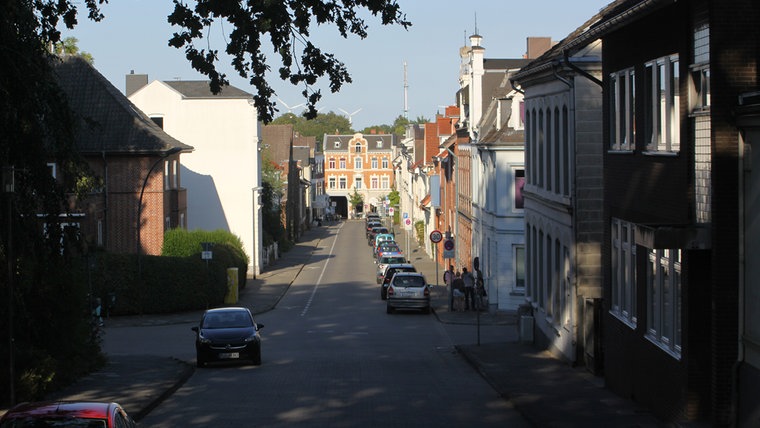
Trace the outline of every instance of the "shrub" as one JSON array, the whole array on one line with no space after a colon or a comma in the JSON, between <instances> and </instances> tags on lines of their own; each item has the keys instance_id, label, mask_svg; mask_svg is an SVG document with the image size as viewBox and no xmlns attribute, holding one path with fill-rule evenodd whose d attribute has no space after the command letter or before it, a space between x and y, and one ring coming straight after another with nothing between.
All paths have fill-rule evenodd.
<instances>
[{"instance_id":1,"label":"shrub","mask_svg":"<svg viewBox=\"0 0 760 428\"><path fill-rule=\"evenodd\" d=\"M202 243L207 242L215 244L212 250L214 252L213 257L216 257L216 249L219 244L226 244L235 257L234 262L227 267L238 267L239 283L241 288L245 287L247 275L247 271L250 259L244 250L242 242L239 237L227 231L219 229L214 231L206 231L200 230L188 231L180 228L176 228L165 233L161 256L185 257L197 254L199 258L202 247Z\"/></svg>"}]
</instances>

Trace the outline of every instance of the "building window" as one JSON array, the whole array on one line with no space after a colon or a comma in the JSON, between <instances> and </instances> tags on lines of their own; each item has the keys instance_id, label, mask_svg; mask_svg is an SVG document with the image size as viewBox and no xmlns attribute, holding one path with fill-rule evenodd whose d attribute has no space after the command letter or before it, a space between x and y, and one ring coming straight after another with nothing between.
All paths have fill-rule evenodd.
<instances>
[{"instance_id":1,"label":"building window","mask_svg":"<svg viewBox=\"0 0 760 428\"><path fill-rule=\"evenodd\" d=\"M328 188L331 189L335 189L336 187L336 178L334 177L329 177L328 180Z\"/></svg>"},{"instance_id":2,"label":"building window","mask_svg":"<svg viewBox=\"0 0 760 428\"><path fill-rule=\"evenodd\" d=\"M381 178L381 188L384 189L390 189L389 178L390 177L384 176L382 177Z\"/></svg>"},{"instance_id":3,"label":"building window","mask_svg":"<svg viewBox=\"0 0 760 428\"><path fill-rule=\"evenodd\" d=\"M681 355L681 249L648 249L647 276L647 309L648 313L647 320L647 338L664 350L679 359Z\"/></svg>"},{"instance_id":4,"label":"building window","mask_svg":"<svg viewBox=\"0 0 760 428\"><path fill-rule=\"evenodd\" d=\"M376 147L378 148L382 148L383 146L383 141L384 140L381 139L377 140Z\"/></svg>"},{"instance_id":5,"label":"building window","mask_svg":"<svg viewBox=\"0 0 760 428\"><path fill-rule=\"evenodd\" d=\"M361 153L361 143L359 142L358 141L355 145L355 152L357 153Z\"/></svg>"},{"instance_id":6,"label":"building window","mask_svg":"<svg viewBox=\"0 0 760 428\"><path fill-rule=\"evenodd\" d=\"M378 159L375 157L374 156L371 160L371 168L373 169L377 169L378 167Z\"/></svg>"},{"instance_id":7,"label":"building window","mask_svg":"<svg viewBox=\"0 0 760 428\"><path fill-rule=\"evenodd\" d=\"M164 118L159 116L155 116L150 118L156 125L162 129L164 129Z\"/></svg>"},{"instance_id":8,"label":"building window","mask_svg":"<svg viewBox=\"0 0 760 428\"><path fill-rule=\"evenodd\" d=\"M610 149L616 151L631 151L635 149L635 73L633 68L623 70L610 74L610 130L611 134L610 143Z\"/></svg>"},{"instance_id":9,"label":"building window","mask_svg":"<svg viewBox=\"0 0 760 428\"><path fill-rule=\"evenodd\" d=\"M647 107L645 121L647 148L649 152L677 153L680 148L680 128L679 63L678 54L657 59L645 64L645 102Z\"/></svg>"},{"instance_id":10,"label":"building window","mask_svg":"<svg viewBox=\"0 0 760 428\"><path fill-rule=\"evenodd\" d=\"M635 233L635 225L618 219L613 218L611 226L611 267L612 293L610 313L635 329L637 321L637 315L636 298L637 294L636 277L636 246L634 237Z\"/></svg>"},{"instance_id":11,"label":"building window","mask_svg":"<svg viewBox=\"0 0 760 428\"><path fill-rule=\"evenodd\" d=\"M354 160L354 169L362 169L363 165L361 156L357 156Z\"/></svg>"},{"instance_id":12,"label":"building window","mask_svg":"<svg viewBox=\"0 0 760 428\"><path fill-rule=\"evenodd\" d=\"M362 178L360 177L355 177L354 180L354 188L357 189L362 189Z\"/></svg>"},{"instance_id":13,"label":"building window","mask_svg":"<svg viewBox=\"0 0 760 428\"><path fill-rule=\"evenodd\" d=\"M335 141L334 144L334 148L338 149L339 147L340 149L341 145L340 141Z\"/></svg>"},{"instance_id":14,"label":"building window","mask_svg":"<svg viewBox=\"0 0 760 428\"><path fill-rule=\"evenodd\" d=\"M514 172L515 179L514 180L514 209L524 209L524 202L523 191L525 183L525 173L524 169L516 169Z\"/></svg>"},{"instance_id":15,"label":"building window","mask_svg":"<svg viewBox=\"0 0 760 428\"><path fill-rule=\"evenodd\" d=\"M339 161L339 168L342 169L346 169L346 159L344 158L340 158Z\"/></svg>"},{"instance_id":16,"label":"building window","mask_svg":"<svg viewBox=\"0 0 760 428\"><path fill-rule=\"evenodd\" d=\"M514 267L515 281L515 288L519 289L524 291L525 287L525 249L524 245L515 245L513 248L513 252L515 259Z\"/></svg>"},{"instance_id":17,"label":"building window","mask_svg":"<svg viewBox=\"0 0 760 428\"><path fill-rule=\"evenodd\" d=\"M47 166L49 170L50 174L52 178L57 179L57 164L55 163L47 163Z\"/></svg>"},{"instance_id":18,"label":"building window","mask_svg":"<svg viewBox=\"0 0 760 428\"><path fill-rule=\"evenodd\" d=\"M347 189L347 178L345 177L340 177L339 180L339 188L342 189Z\"/></svg>"},{"instance_id":19,"label":"building window","mask_svg":"<svg viewBox=\"0 0 760 428\"><path fill-rule=\"evenodd\" d=\"M382 168L384 169L388 169L389 167L389 163L388 158L384 158L386 157L382 158Z\"/></svg>"},{"instance_id":20,"label":"building window","mask_svg":"<svg viewBox=\"0 0 760 428\"><path fill-rule=\"evenodd\" d=\"M330 158L328 161L328 168L332 170L334 170L336 165L335 159L334 158Z\"/></svg>"},{"instance_id":21,"label":"building window","mask_svg":"<svg viewBox=\"0 0 760 428\"><path fill-rule=\"evenodd\" d=\"M376 177L372 177L371 180L371 188L373 189L377 189L378 187L378 178Z\"/></svg>"}]
</instances>

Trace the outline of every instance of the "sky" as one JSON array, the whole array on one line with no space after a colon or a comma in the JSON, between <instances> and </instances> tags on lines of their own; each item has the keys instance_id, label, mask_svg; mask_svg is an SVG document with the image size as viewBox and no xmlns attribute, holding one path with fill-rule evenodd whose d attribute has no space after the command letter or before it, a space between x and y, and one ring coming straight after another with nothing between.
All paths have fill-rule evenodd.
<instances>
[{"instance_id":1,"label":"sky","mask_svg":"<svg viewBox=\"0 0 760 428\"><path fill-rule=\"evenodd\" d=\"M344 40L333 26L323 26L312 31L312 42L322 49L334 53L346 66L353 80L334 95L325 85L321 85L323 98L317 106L323 114L330 111L349 117L355 130L375 125L390 124L399 116L406 114L411 121L421 117L431 120L448 105L455 104L460 60L459 49L469 44L468 36L476 33L481 35L486 58L522 58L527 51L527 37L550 37L555 41L561 40L613 0L457 0L397 0L412 26L405 30L400 26L383 26L379 19L367 16L368 38L362 39L352 36ZM174 29L165 21L174 6L171 0L112 0L101 7L106 19L97 24L87 19L83 2L79 4L79 25L73 30L63 30L63 37L77 37L80 50L92 54L95 68L120 91L125 92L125 76L131 72L148 75L149 80L207 80L204 76L192 69L182 50L167 46ZM276 73L278 63L272 62L271 85L276 92L274 100L281 113L301 113L302 87L296 87L280 80ZM227 74L232 86L253 93L254 87L236 73L228 60L219 69ZM208 38L211 48L224 51L224 33L232 28L228 25L213 27ZM264 54L275 60L271 51L264 50ZM407 92L405 104L405 67Z\"/></svg>"}]
</instances>

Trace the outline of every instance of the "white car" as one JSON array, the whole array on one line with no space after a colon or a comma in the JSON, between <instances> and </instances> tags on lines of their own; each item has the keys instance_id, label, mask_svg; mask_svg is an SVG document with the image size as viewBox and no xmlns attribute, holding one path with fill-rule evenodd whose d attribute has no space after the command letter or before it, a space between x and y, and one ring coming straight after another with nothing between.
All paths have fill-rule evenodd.
<instances>
[{"instance_id":1,"label":"white car","mask_svg":"<svg viewBox=\"0 0 760 428\"><path fill-rule=\"evenodd\" d=\"M431 308L430 303L430 288L423 274L416 272L396 272L390 282L387 290L386 311L389 315L398 309L409 309L420 310L425 313L430 313Z\"/></svg>"},{"instance_id":2,"label":"white car","mask_svg":"<svg viewBox=\"0 0 760 428\"><path fill-rule=\"evenodd\" d=\"M377 262L376 282L379 284L382 280L385 273L385 270L389 264L407 263L406 257L402 253L398 252L387 252L382 254L378 257Z\"/></svg>"}]
</instances>

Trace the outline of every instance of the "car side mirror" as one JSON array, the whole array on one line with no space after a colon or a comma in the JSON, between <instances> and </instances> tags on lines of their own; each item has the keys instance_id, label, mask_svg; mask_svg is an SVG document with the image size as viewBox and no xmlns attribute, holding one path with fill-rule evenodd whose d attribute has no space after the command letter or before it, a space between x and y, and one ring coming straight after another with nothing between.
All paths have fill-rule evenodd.
<instances>
[{"instance_id":1,"label":"car side mirror","mask_svg":"<svg viewBox=\"0 0 760 428\"><path fill-rule=\"evenodd\" d=\"M199 332L199 328L198 326L194 326L190 328L192 329L191 330L197 333Z\"/></svg>"},{"instance_id":2,"label":"car side mirror","mask_svg":"<svg viewBox=\"0 0 760 428\"><path fill-rule=\"evenodd\" d=\"M256 326L257 330L264 328L264 324L257 323Z\"/></svg>"}]
</instances>

